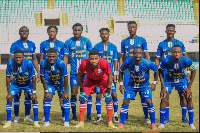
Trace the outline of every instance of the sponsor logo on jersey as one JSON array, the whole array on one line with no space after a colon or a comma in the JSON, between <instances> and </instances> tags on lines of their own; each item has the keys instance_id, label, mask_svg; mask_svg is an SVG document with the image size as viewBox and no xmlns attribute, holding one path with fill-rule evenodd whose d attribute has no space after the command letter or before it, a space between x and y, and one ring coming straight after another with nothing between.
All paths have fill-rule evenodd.
<instances>
[{"instance_id":1,"label":"sponsor logo on jersey","mask_svg":"<svg viewBox=\"0 0 200 133\"><path fill-rule=\"evenodd\" d=\"M98 69L97 72L100 73L102 72L101 69Z\"/></svg>"}]
</instances>

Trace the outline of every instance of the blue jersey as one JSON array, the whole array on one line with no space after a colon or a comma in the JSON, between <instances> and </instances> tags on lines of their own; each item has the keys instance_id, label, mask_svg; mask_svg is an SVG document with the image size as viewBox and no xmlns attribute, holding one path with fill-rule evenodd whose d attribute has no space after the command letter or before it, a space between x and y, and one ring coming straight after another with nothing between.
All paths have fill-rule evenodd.
<instances>
[{"instance_id":1,"label":"blue jersey","mask_svg":"<svg viewBox=\"0 0 200 133\"><path fill-rule=\"evenodd\" d=\"M108 61L109 65L111 68L112 73L114 76L114 67L113 69L114 65L114 60L118 60L118 53L116 45L113 45L115 44L109 42L108 45L104 45L101 41L100 43L96 44L93 49L99 51L100 57Z\"/></svg>"},{"instance_id":2,"label":"blue jersey","mask_svg":"<svg viewBox=\"0 0 200 133\"><path fill-rule=\"evenodd\" d=\"M48 77L48 81L47 83L51 85L58 86L64 86L64 77L68 75L67 70L65 64L63 60L57 58L54 64L50 64L48 60L47 59L46 57L45 59L41 61L40 68L40 74L44 76L46 73L47 71Z\"/></svg>"},{"instance_id":3,"label":"blue jersey","mask_svg":"<svg viewBox=\"0 0 200 133\"><path fill-rule=\"evenodd\" d=\"M181 56L180 62L176 63L173 61L173 57L174 56L170 55L168 56L164 59L162 61L160 65L160 68L164 70L166 69L167 71L168 72L164 73L164 81L169 82L179 83L179 81L183 79L187 79L187 77L185 73L184 72L185 68L189 67L189 68L192 72L195 68L190 58L183 56Z\"/></svg>"},{"instance_id":4,"label":"blue jersey","mask_svg":"<svg viewBox=\"0 0 200 133\"><path fill-rule=\"evenodd\" d=\"M57 40L54 42L53 43L48 40L43 41L40 45L40 53L43 54L44 54L44 58L46 58L48 49L50 48L54 48L57 52L57 55L59 59L62 59L62 57L64 54L64 43L61 41Z\"/></svg>"},{"instance_id":5,"label":"blue jersey","mask_svg":"<svg viewBox=\"0 0 200 133\"><path fill-rule=\"evenodd\" d=\"M88 53L91 49L92 51L92 45L91 41L87 38L82 36L80 40L75 40L74 37L71 38L66 41L64 45L64 54L69 54L70 58L71 70L70 74L76 74L78 73L78 69L80 65L83 60L88 58Z\"/></svg>"},{"instance_id":6,"label":"blue jersey","mask_svg":"<svg viewBox=\"0 0 200 133\"><path fill-rule=\"evenodd\" d=\"M121 65L120 70L121 71L125 71L127 69L129 70L131 75L130 76L128 84L130 86L134 86L134 88L138 88L145 87L150 85L149 80L149 71L150 69L154 71L157 71L158 69L157 65L153 63L149 60L147 60L143 58L142 59L141 63L138 65L135 64L134 57L132 57L130 58L125 60L125 62Z\"/></svg>"},{"instance_id":7,"label":"blue jersey","mask_svg":"<svg viewBox=\"0 0 200 133\"><path fill-rule=\"evenodd\" d=\"M144 51L148 51L146 39L145 41L145 38L138 36L137 36L133 39L132 39L129 37L123 40L122 39L121 46L121 54L124 54L125 58L125 60L131 57L133 57L133 52L135 47L141 47ZM125 75L130 75L130 73L127 69L125 72Z\"/></svg>"},{"instance_id":8,"label":"blue jersey","mask_svg":"<svg viewBox=\"0 0 200 133\"><path fill-rule=\"evenodd\" d=\"M29 85L32 81L32 76L35 76L35 72L32 62L30 60L24 59L23 60L21 65L18 65L15 60L16 59L12 59L8 61L6 72L6 75L9 76L13 75L12 85L13 84L19 86L25 86Z\"/></svg>"},{"instance_id":9,"label":"blue jersey","mask_svg":"<svg viewBox=\"0 0 200 133\"><path fill-rule=\"evenodd\" d=\"M19 49L23 50L24 54L23 52L24 56L24 58L30 60L32 60L32 54L35 54L36 46L35 48L35 43L31 41L27 40L27 42L25 43L20 40L15 41L17 42L12 43L10 50L10 54L14 55L14 51L17 49Z\"/></svg>"},{"instance_id":10,"label":"blue jersey","mask_svg":"<svg viewBox=\"0 0 200 133\"><path fill-rule=\"evenodd\" d=\"M166 38L165 40L159 43L157 50L157 55L155 56L160 57L163 59L167 57L168 55L172 55L172 47L175 45L180 45L182 48L183 53L186 52L184 44L180 41L176 39L175 39L171 42L169 42Z\"/></svg>"}]
</instances>

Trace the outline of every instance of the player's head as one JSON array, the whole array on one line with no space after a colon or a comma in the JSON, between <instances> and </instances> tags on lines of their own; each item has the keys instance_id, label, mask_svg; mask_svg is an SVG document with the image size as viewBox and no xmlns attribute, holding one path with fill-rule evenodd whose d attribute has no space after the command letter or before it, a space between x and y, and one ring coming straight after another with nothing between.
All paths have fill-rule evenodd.
<instances>
[{"instance_id":1,"label":"player's head","mask_svg":"<svg viewBox=\"0 0 200 133\"><path fill-rule=\"evenodd\" d=\"M91 50L89 53L89 60L92 68L94 69L98 67L99 59L100 59L99 52L96 50Z\"/></svg>"},{"instance_id":2,"label":"player's head","mask_svg":"<svg viewBox=\"0 0 200 133\"><path fill-rule=\"evenodd\" d=\"M23 50L19 49L16 49L14 52L14 58L18 65L19 63L19 65L22 64L23 58L24 58L23 54Z\"/></svg>"},{"instance_id":3,"label":"player's head","mask_svg":"<svg viewBox=\"0 0 200 133\"><path fill-rule=\"evenodd\" d=\"M57 51L53 48L49 48L47 52L47 58L50 64L54 64L57 58Z\"/></svg>"},{"instance_id":4,"label":"player's head","mask_svg":"<svg viewBox=\"0 0 200 133\"><path fill-rule=\"evenodd\" d=\"M143 55L143 49L140 47L135 47L133 52L134 60L138 62L139 61L142 59Z\"/></svg>"},{"instance_id":5,"label":"player's head","mask_svg":"<svg viewBox=\"0 0 200 133\"><path fill-rule=\"evenodd\" d=\"M72 28L73 30L73 34L75 39L80 39L83 29L83 26L79 23L75 23L77 24L74 24Z\"/></svg>"},{"instance_id":6,"label":"player's head","mask_svg":"<svg viewBox=\"0 0 200 133\"><path fill-rule=\"evenodd\" d=\"M98 31L100 32L100 36L103 42L107 41L108 39L109 41L109 37L110 33L109 35L110 30L107 28L102 28Z\"/></svg>"},{"instance_id":7,"label":"player's head","mask_svg":"<svg viewBox=\"0 0 200 133\"><path fill-rule=\"evenodd\" d=\"M137 27L137 23L134 21L130 21L128 24L128 29L130 36L132 36L136 35Z\"/></svg>"},{"instance_id":8,"label":"player's head","mask_svg":"<svg viewBox=\"0 0 200 133\"><path fill-rule=\"evenodd\" d=\"M169 39L174 38L174 34L176 33L175 29L175 25L173 24L168 24L166 27L167 38Z\"/></svg>"},{"instance_id":9,"label":"player's head","mask_svg":"<svg viewBox=\"0 0 200 133\"><path fill-rule=\"evenodd\" d=\"M55 39L58 31L58 28L57 27L52 25L53 26L49 26L47 29L47 32L49 36L49 39L53 39L51 40Z\"/></svg>"},{"instance_id":10,"label":"player's head","mask_svg":"<svg viewBox=\"0 0 200 133\"><path fill-rule=\"evenodd\" d=\"M174 45L172 48L172 53L174 62L179 62L182 54L182 47L179 45Z\"/></svg>"},{"instance_id":11,"label":"player's head","mask_svg":"<svg viewBox=\"0 0 200 133\"><path fill-rule=\"evenodd\" d=\"M19 34L21 39L27 39L29 34L29 30L26 26L22 26L19 30Z\"/></svg>"}]
</instances>

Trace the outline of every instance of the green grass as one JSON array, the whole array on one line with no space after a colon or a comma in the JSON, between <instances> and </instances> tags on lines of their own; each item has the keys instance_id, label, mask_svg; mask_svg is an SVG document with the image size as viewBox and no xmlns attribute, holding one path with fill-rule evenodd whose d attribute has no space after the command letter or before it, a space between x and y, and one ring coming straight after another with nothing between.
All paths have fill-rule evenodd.
<instances>
[{"instance_id":1,"label":"green grass","mask_svg":"<svg viewBox=\"0 0 200 133\"><path fill-rule=\"evenodd\" d=\"M107 128L107 115L105 107L105 103L106 102L102 101L102 112L103 122L97 123L91 123L85 122L85 128L77 129L73 127L79 122L70 122L70 128L64 128L63 123L61 119L61 112L58 98L57 93L53 98L51 111L50 120L51 125L47 128L34 128L33 123L23 121L24 115L24 102L23 104L24 95L21 96L20 107L20 123L16 124L12 123L12 126L4 130L2 127L6 121L6 97L7 93L5 77L5 70L0 70L0 127L0 132L67 132L84 132L82 131L89 132L127 132L152 132L149 125L144 122L144 116L142 108L140 101L140 96L138 95L135 101L131 101L129 112L129 121L125 123L126 128L121 130L111 129ZM173 90L170 96L170 118L171 122L170 124L166 124L165 129L159 129L155 132L199 132L199 71L197 71L196 77L194 82L195 82L192 86L193 97L194 111L194 119L195 125L197 129L195 130L191 130L188 124L181 123L182 116L181 118L181 109L179 101L179 97L177 91ZM153 91L153 101L156 111L156 125L159 126L159 116L160 94L160 84L158 84L154 93ZM43 88L41 83L37 83L37 89L39 105L39 121L43 116L43 103L42 105L43 97ZM94 94L93 97L92 118L93 120L96 118L95 99L96 99ZM118 90L117 92L119 101L119 109L118 113L120 116L120 109L122 104L123 96ZM79 117L79 103L78 101L77 109L78 119ZM12 122L14 118L14 113L12 113ZM33 119L33 114L31 109L31 116ZM41 126L45 123L39 122ZM114 123L114 125L118 126L118 123ZM117 90L119 85L117 83ZM153 77L151 76L151 82Z\"/></svg>"}]
</instances>

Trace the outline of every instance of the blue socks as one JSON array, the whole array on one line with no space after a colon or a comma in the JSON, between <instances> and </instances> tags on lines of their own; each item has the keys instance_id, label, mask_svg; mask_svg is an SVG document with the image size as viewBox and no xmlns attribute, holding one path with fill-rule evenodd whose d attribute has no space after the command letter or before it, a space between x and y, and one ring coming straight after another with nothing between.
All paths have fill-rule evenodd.
<instances>
[{"instance_id":1,"label":"blue socks","mask_svg":"<svg viewBox=\"0 0 200 133\"><path fill-rule=\"evenodd\" d=\"M155 109L153 103L152 104L148 106L148 111L150 116L151 122L152 125L154 123L155 125Z\"/></svg>"},{"instance_id":2,"label":"blue socks","mask_svg":"<svg viewBox=\"0 0 200 133\"><path fill-rule=\"evenodd\" d=\"M46 98L44 106L45 117L45 121L48 122L50 117L51 103L52 99Z\"/></svg>"},{"instance_id":3,"label":"blue socks","mask_svg":"<svg viewBox=\"0 0 200 133\"><path fill-rule=\"evenodd\" d=\"M160 108L160 123L163 124L164 124L164 121L166 109L164 109Z\"/></svg>"},{"instance_id":4,"label":"blue socks","mask_svg":"<svg viewBox=\"0 0 200 133\"><path fill-rule=\"evenodd\" d=\"M118 111L118 98L113 98L113 101L114 113L117 113Z\"/></svg>"},{"instance_id":5,"label":"blue socks","mask_svg":"<svg viewBox=\"0 0 200 133\"><path fill-rule=\"evenodd\" d=\"M69 122L70 110L70 106L69 101L68 101L65 99L63 99L63 107L65 119L65 122Z\"/></svg>"},{"instance_id":6,"label":"blue socks","mask_svg":"<svg viewBox=\"0 0 200 133\"><path fill-rule=\"evenodd\" d=\"M12 102L8 103L7 102L6 106L7 120L7 121L11 121L11 117L12 109Z\"/></svg>"},{"instance_id":7,"label":"blue socks","mask_svg":"<svg viewBox=\"0 0 200 133\"><path fill-rule=\"evenodd\" d=\"M38 121L38 100L37 102L33 103L35 102L32 102L33 111L34 115L34 121Z\"/></svg>"},{"instance_id":8,"label":"blue socks","mask_svg":"<svg viewBox=\"0 0 200 133\"><path fill-rule=\"evenodd\" d=\"M19 114L19 109L20 103L20 99L15 97L14 100L14 112L15 116L17 116L18 118Z\"/></svg>"},{"instance_id":9,"label":"blue socks","mask_svg":"<svg viewBox=\"0 0 200 133\"><path fill-rule=\"evenodd\" d=\"M189 120L189 124L193 124L194 122L194 108L188 108Z\"/></svg>"},{"instance_id":10,"label":"blue socks","mask_svg":"<svg viewBox=\"0 0 200 133\"><path fill-rule=\"evenodd\" d=\"M130 106L122 104L120 115L121 119L120 124L121 122L124 126L125 123L125 121L128 111L128 107Z\"/></svg>"},{"instance_id":11,"label":"blue socks","mask_svg":"<svg viewBox=\"0 0 200 133\"><path fill-rule=\"evenodd\" d=\"M62 113L62 117L64 117L65 116L64 111L64 104L60 104Z\"/></svg>"},{"instance_id":12,"label":"blue socks","mask_svg":"<svg viewBox=\"0 0 200 133\"><path fill-rule=\"evenodd\" d=\"M141 103L143 108L144 115L145 117L143 118L147 119L148 117L148 106L145 100L146 99L141 99Z\"/></svg>"},{"instance_id":13,"label":"blue socks","mask_svg":"<svg viewBox=\"0 0 200 133\"><path fill-rule=\"evenodd\" d=\"M186 118L187 110L187 105L181 105L182 111L182 118Z\"/></svg>"},{"instance_id":14,"label":"blue socks","mask_svg":"<svg viewBox=\"0 0 200 133\"><path fill-rule=\"evenodd\" d=\"M169 119L169 106L167 106L165 112L165 119Z\"/></svg>"},{"instance_id":15,"label":"blue socks","mask_svg":"<svg viewBox=\"0 0 200 133\"><path fill-rule=\"evenodd\" d=\"M76 116L76 106L77 98L75 97L71 97L70 101L71 105L72 111L73 116Z\"/></svg>"},{"instance_id":16,"label":"blue socks","mask_svg":"<svg viewBox=\"0 0 200 133\"><path fill-rule=\"evenodd\" d=\"M30 115L31 105L31 98L26 98L26 96L24 100L25 110L25 116Z\"/></svg>"},{"instance_id":17,"label":"blue socks","mask_svg":"<svg viewBox=\"0 0 200 133\"><path fill-rule=\"evenodd\" d=\"M92 102L92 96L90 94L87 101L87 116L91 116Z\"/></svg>"},{"instance_id":18,"label":"blue socks","mask_svg":"<svg viewBox=\"0 0 200 133\"><path fill-rule=\"evenodd\" d=\"M96 104L95 102L96 106L97 114L101 114L101 99L96 99Z\"/></svg>"}]
</instances>

